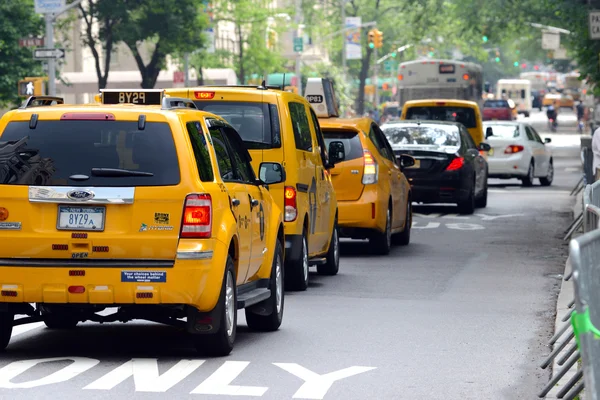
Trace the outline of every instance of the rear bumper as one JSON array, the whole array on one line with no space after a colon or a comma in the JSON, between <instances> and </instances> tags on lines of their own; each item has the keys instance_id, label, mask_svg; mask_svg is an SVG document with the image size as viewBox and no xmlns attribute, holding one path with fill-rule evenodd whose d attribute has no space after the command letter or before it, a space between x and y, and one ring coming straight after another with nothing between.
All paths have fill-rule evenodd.
<instances>
[{"instance_id":1,"label":"rear bumper","mask_svg":"<svg viewBox=\"0 0 600 400\"><path fill-rule=\"evenodd\" d=\"M189 305L204 313L215 309L220 293L228 249L225 244L215 239L199 241L181 241L178 250L178 257L171 268L133 268L129 266L95 267L61 265L61 261L57 260L55 266L12 266L0 265L0 303L21 303L127 305ZM68 288L73 286L84 287L83 293L71 293ZM84 276L70 276L69 270L83 271Z\"/></svg>"},{"instance_id":2,"label":"rear bumper","mask_svg":"<svg viewBox=\"0 0 600 400\"><path fill-rule=\"evenodd\" d=\"M378 198L378 191L376 185L366 185L360 198L354 201L342 201L338 200L338 225L341 229L340 236L348 236L344 233L346 228L379 229L384 230L385 220L385 212L388 199L382 199Z\"/></svg>"},{"instance_id":3,"label":"rear bumper","mask_svg":"<svg viewBox=\"0 0 600 400\"><path fill-rule=\"evenodd\" d=\"M457 203L466 199L469 195L471 188L470 183L462 179L459 174L455 174L446 178L442 174L432 178L428 178L412 177L408 179L411 184L412 196L413 202L426 203Z\"/></svg>"},{"instance_id":4,"label":"rear bumper","mask_svg":"<svg viewBox=\"0 0 600 400\"><path fill-rule=\"evenodd\" d=\"M523 154L517 154L509 157L498 158L490 157L488 159L488 177L493 178L507 178L522 177L527 176L530 159Z\"/></svg>"}]
</instances>

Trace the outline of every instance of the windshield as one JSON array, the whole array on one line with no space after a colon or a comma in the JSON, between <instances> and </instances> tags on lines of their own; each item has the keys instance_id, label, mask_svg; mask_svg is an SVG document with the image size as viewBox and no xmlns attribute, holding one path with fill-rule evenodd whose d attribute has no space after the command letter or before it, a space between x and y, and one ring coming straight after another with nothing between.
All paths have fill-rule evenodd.
<instances>
[{"instance_id":1,"label":"windshield","mask_svg":"<svg viewBox=\"0 0 600 400\"><path fill-rule=\"evenodd\" d=\"M505 100L488 100L486 101L485 101L483 106L487 108L509 108L509 103Z\"/></svg>"},{"instance_id":2,"label":"windshield","mask_svg":"<svg viewBox=\"0 0 600 400\"><path fill-rule=\"evenodd\" d=\"M497 125L487 125L483 127L486 131L487 127L491 127L494 135L490 138L497 138L508 139L517 138L520 136L519 129L519 125Z\"/></svg>"},{"instance_id":3,"label":"windshield","mask_svg":"<svg viewBox=\"0 0 600 400\"><path fill-rule=\"evenodd\" d=\"M279 118L277 106L273 104L254 102L204 101L195 101L196 106L200 109L221 116L238 132L248 149L262 149L277 148L281 146L281 138Z\"/></svg>"},{"instance_id":4,"label":"windshield","mask_svg":"<svg viewBox=\"0 0 600 400\"><path fill-rule=\"evenodd\" d=\"M468 128L477 128L475 113L473 109L468 107L435 106L425 106L423 107L411 107L407 109L406 119L411 120L434 120L459 122Z\"/></svg>"},{"instance_id":5,"label":"windshield","mask_svg":"<svg viewBox=\"0 0 600 400\"><path fill-rule=\"evenodd\" d=\"M180 181L179 163L170 127L167 123L147 122L144 130L138 130L138 122L96 121L39 121L35 129L30 129L28 122L10 122L0 137L0 185L83 186L126 187L177 185ZM89 178L79 177L72 178L76 175L83 175ZM105 169L122 170L111 171Z\"/></svg>"},{"instance_id":6,"label":"windshield","mask_svg":"<svg viewBox=\"0 0 600 400\"><path fill-rule=\"evenodd\" d=\"M392 147L400 147L408 145L433 146L437 148L442 147L456 148L457 151L460 146L460 133L458 127L450 125L393 125L385 126L384 124L381 128Z\"/></svg>"}]
</instances>

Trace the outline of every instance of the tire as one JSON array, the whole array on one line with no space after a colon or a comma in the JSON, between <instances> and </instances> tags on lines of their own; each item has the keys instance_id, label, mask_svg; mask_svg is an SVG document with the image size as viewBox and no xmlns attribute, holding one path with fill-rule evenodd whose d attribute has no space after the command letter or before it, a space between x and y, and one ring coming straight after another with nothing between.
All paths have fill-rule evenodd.
<instances>
[{"instance_id":1,"label":"tire","mask_svg":"<svg viewBox=\"0 0 600 400\"><path fill-rule=\"evenodd\" d=\"M304 231L302 237L302 253L300 259L294 260L290 260L285 266L285 289L295 291L305 291L308 287L309 276L308 253L308 247L306 231Z\"/></svg>"},{"instance_id":2,"label":"tire","mask_svg":"<svg viewBox=\"0 0 600 400\"><path fill-rule=\"evenodd\" d=\"M539 178L541 186L549 186L552 184L554 175L553 161L551 160L550 159L547 176L545 177Z\"/></svg>"},{"instance_id":3,"label":"tire","mask_svg":"<svg viewBox=\"0 0 600 400\"><path fill-rule=\"evenodd\" d=\"M77 325L79 321L77 319L63 313L48 313L46 314L42 314L43 320L46 326L50 329L60 329L58 330L74 329Z\"/></svg>"},{"instance_id":4,"label":"tire","mask_svg":"<svg viewBox=\"0 0 600 400\"><path fill-rule=\"evenodd\" d=\"M256 331L276 331L280 326L282 322L284 309L284 274L283 247L280 241L277 240L273 262L269 286L271 293L271 297L255 306L270 310L270 314L266 315L260 314L253 311L254 306L245 310L246 320L249 328Z\"/></svg>"},{"instance_id":5,"label":"tire","mask_svg":"<svg viewBox=\"0 0 600 400\"><path fill-rule=\"evenodd\" d=\"M234 264L233 259L228 255L226 263L221 292L217 306L222 308L221 313L221 321L217 332L211 334L194 336L197 350L201 353L211 356L226 356L230 354L233 349L236 336L237 326L237 293Z\"/></svg>"},{"instance_id":6,"label":"tire","mask_svg":"<svg viewBox=\"0 0 600 400\"><path fill-rule=\"evenodd\" d=\"M527 176L521 178L522 182L522 186L529 187L533 185L534 175L534 165L533 161L532 161L529 166Z\"/></svg>"},{"instance_id":7,"label":"tire","mask_svg":"<svg viewBox=\"0 0 600 400\"><path fill-rule=\"evenodd\" d=\"M375 254L384 255L390 254L391 246L391 222L392 214L389 206L386 213L386 224L385 231L382 233L377 231L373 233L369 240L370 245L373 250Z\"/></svg>"},{"instance_id":8,"label":"tire","mask_svg":"<svg viewBox=\"0 0 600 400\"><path fill-rule=\"evenodd\" d=\"M12 333L14 320L14 316L12 313L4 312L0 312L0 351L4 351L8 345L10 341Z\"/></svg>"},{"instance_id":9,"label":"tire","mask_svg":"<svg viewBox=\"0 0 600 400\"><path fill-rule=\"evenodd\" d=\"M462 201L457 204L459 213L462 214L469 215L474 213L475 207L475 196L474 194L475 186L473 183L473 187L472 187L468 197L464 200Z\"/></svg>"},{"instance_id":10,"label":"tire","mask_svg":"<svg viewBox=\"0 0 600 400\"><path fill-rule=\"evenodd\" d=\"M476 205L475 203L476 208L485 208L487 205L488 188L487 175L487 171L486 173L486 177L483 192L480 196L476 201Z\"/></svg>"},{"instance_id":11,"label":"tire","mask_svg":"<svg viewBox=\"0 0 600 400\"><path fill-rule=\"evenodd\" d=\"M316 266L318 274L332 276L336 275L339 271L339 235L337 221L337 217L335 218L333 230L328 251L326 258L326 264Z\"/></svg>"},{"instance_id":12,"label":"tire","mask_svg":"<svg viewBox=\"0 0 600 400\"><path fill-rule=\"evenodd\" d=\"M407 209L405 221L405 225L403 231L392 236L392 243L395 245L399 245L404 246L410 244L410 239L412 223L412 201L409 197L407 205Z\"/></svg>"}]
</instances>

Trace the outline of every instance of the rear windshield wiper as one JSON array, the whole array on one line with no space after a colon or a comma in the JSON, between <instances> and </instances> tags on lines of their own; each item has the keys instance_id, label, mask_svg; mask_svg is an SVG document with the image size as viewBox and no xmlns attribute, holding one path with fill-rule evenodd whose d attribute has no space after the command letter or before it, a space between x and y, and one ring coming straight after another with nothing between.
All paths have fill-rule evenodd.
<instances>
[{"instance_id":1,"label":"rear windshield wiper","mask_svg":"<svg viewBox=\"0 0 600 400\"><path fill-rule=\"evenodd\" d=\"M124 169L102 168L92 168L91 172L93 176L104 177L122 177L139 176L150 177L154 176L154 173L141 171L137 171Z\"/></svg>"}]
</instances>

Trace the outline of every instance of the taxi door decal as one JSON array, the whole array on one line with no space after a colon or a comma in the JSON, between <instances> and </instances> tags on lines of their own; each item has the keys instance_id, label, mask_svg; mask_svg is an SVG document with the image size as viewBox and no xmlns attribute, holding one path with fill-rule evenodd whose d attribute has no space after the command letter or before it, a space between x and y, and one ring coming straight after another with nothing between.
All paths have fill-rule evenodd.
<instances>
[{"instance_id":1,"label":"taxi door decal","mask_svg":"<svg viewBox=\"0 0 600 400\"><path fill-rule=\"evenodd\" d=\"M315 234L316 227L317 213L317 185L315 177L313 175L312 181L310 187L308 191L309 199L309 212L310 228L311 234Z\"/></svg>"},{"instance_id":2,"label":"taxi door decal","mask_svg":"<svg viewBox=\"0 0 600 400\"><path fill-rule=\"evenodd\" d=\"M264 241L265 226L264 217L264 211L263 204L261 201L259 208L259 214L258 212L259 217L260 229L260 236L261 242Z\"/></svg>"}]
</instances>

